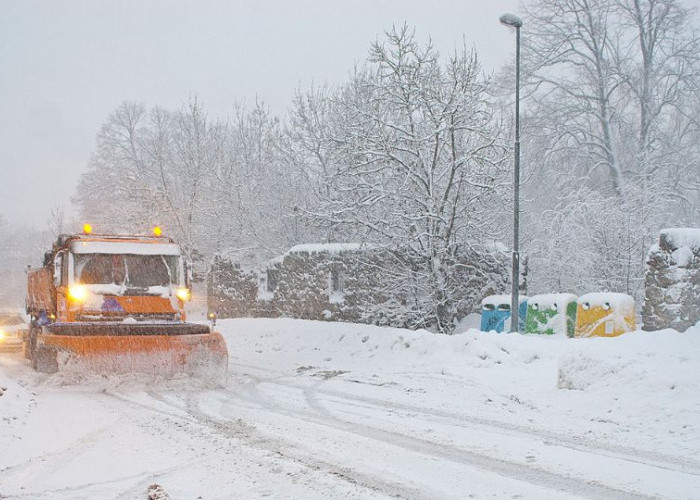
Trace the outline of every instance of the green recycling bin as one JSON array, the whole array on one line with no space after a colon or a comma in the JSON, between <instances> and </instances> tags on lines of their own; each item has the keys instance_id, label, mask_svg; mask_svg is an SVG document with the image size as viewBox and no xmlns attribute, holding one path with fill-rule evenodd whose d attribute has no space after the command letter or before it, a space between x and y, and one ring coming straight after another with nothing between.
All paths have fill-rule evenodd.
<instances>
[{"instance_id":1,"label":"green recycling bin","mask_svg":"<svg viewBox=\"0 0 700 500\"><path fill-rule=\"evenodd\" d=\"M569 337L573 337L576 323L577 301L577 297L573 294L561 293L555 294L545 294L532 296L528 301L527 310L527 314L525 322L525 333L529 334L564 335Z\"/></svg>"}]
</instances>

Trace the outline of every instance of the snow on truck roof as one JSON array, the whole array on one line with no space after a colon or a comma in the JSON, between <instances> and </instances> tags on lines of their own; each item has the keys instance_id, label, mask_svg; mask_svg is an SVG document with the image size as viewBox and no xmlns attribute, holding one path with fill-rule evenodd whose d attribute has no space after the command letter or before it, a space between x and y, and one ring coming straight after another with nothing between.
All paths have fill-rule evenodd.
<instances>
[{"instance_id":1,"label":"snow on truck roof","mask_svg":"<svg viewBox=\"0 0 700 500\"><path fill-rule=\"evenodd\" d=\"M76 254L91 254L95 253L104 254L120 254L143 255L172 255L176 256L181 255L181 251L180 246L174 243L162 242L130 240L95 241L81 239L72 241L70 245L72 252Z\"/></svg>"}]
</instances>

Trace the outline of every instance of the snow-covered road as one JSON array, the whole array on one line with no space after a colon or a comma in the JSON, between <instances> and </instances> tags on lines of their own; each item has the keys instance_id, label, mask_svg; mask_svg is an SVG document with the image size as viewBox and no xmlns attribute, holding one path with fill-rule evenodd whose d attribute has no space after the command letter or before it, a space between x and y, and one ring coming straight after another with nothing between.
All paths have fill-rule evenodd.
<instances>
[{"instance_id":1,"label":"snow-covered road","mask_svg":"<svg viewBox=\"0 0 700 500\"><path fill-rule=\"evenodd\" d=\"M288 320L244 319L221 322L231 355L227 380L220 385L186 380L158 381L87 377L79 381L60 374L49 376L33 373L20 355L0 356L0 386L8 388L0 398L0 498L146 498L148 487L157 482L174 498L511 498L693 498L700 489L700 326L685 332L634 333L615 339L578 339L487 334L472 331L452 337L361 325Z\"/></svg>"}]
</instances>

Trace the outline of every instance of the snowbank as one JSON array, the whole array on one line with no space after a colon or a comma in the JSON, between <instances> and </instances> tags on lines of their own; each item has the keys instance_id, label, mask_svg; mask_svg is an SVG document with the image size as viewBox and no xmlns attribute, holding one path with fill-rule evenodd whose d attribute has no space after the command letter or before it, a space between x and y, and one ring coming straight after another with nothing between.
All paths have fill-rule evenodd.
<instances>
[{"instance_id":1,"label":"snowbank","mask_svg":"<svg viewBox=\"0 0 700 500\"><path fill-rule=\"evenodd\" d=\"M700 488L700 322L686 331L633 332L616 338L568 339L564 337L486 333L471 329L452 336L356 324L280 319L235 319L218 323L230 351L228 381L217 387L186 386L163 390L150 383L128 387L112 379L82 380L75 386L61 376L31 373L21 356L0 358L0 444L0 496L42 498L141 498L150 484L159 483L176 498L340 498L393 497L462 498L467 496L508 498L620 497L691 498Z\"/></svg>"},{"instance_id":2,"label":"snowbank","mask_svg":"<svg viewBox=\"0 0 700 500\"><path fill-rule=\"evenodd\" d=\"M416 331L342 323L329 323L284 319L239 319L222 321L221 325L232 354L231 363L262 364L276 372L300 373L377 386L397 386L432 405L466 411L491 411L502 419L534 419L564 433L602 435L625 444L662 449L669 453L681 450L695 456L700 455L700 369L700 323L684 333L668 330L653 332L634 331L615 338L568 339L562 336L544 336L485 333L474 329L452 336Z\"/></svg>"}]
</instances>

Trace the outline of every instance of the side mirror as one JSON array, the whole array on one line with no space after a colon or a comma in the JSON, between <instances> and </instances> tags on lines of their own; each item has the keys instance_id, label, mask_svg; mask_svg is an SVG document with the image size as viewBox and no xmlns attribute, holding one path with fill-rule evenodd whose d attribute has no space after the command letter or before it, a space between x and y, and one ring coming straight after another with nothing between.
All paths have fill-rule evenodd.
<instances>
[{"instance_id":1,"label":"side mirror","mask_svg":"<svg viewBox=\"0 0 700 500\"><path fill-rule=\"evenodd\" d=\"M57 253L54 259L54 273L53 271L54 285L59 287L61 284L62 273L63 259L63 253Z\"/></svg>"}]
</instances>

